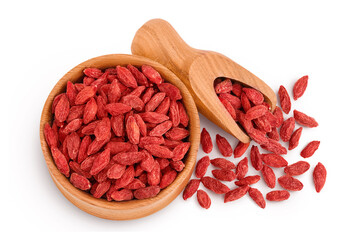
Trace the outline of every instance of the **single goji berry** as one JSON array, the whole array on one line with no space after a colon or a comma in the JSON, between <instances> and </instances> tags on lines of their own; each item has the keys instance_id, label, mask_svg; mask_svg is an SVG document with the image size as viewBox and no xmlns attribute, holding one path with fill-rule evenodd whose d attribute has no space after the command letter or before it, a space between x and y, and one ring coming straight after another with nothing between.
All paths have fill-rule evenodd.
<instances>
[{"instance_id":1,"label":"single goji berry","mask_svg":"<svg viewBox=\"0 0 360 240\"><path fill-rule=\"evenodd\" d=\"M271 167L279 168L284 167L285 167L289 164L288 163L282 156L275 154L262 154L262 161L267 165Z\"/></svg>"},{"instance_id":2,"label":"single goji berry","mask_svg":"<svg viewBox=\"0 0 360 240\"><path fill-rule=\"evenodd\" d=\"M206 192L202 190L198 190L197 193L197 199L200 206L206 209L210 208L211 204L211 200L207 193Z\"/></svg>"},{"instance_id":3,"label":"single goji berry","mask_svg":"<svg viewBox=\"0 0 360 240\"><path fill-rule=\"evenodd\" d=\"M141 70L143 74L147 77L149 81L158 85L162 83L163 81L162 77L161 76L155 69L150 66L146 65L142 65Z\"/></svg>"},{"instance_id":4,"label":"single goji berry","mask_svg":"<svg viewBox=\"0 0 360 240\"><path fill-rule=\"evenodd\" d=\"M284 190L273 190L275 191L268 192L266 195L266 199L269 201L282 201L286 200L290 197L290 193L288 191Z\"/></svg>"},{"instance_id":5,"label":"single goji berry","mask_svg":"<svg viewBox=\"0 0 360 240\"><path fill-rule=\"evenodd\" d=\"M263 178L266 184L269 188L274 188L276 184L276 177L274 172L271 168L266 165L263 165L261 172L263 176Z\"/></svg>"},{"instance_id":6,"label":"single goji berry","mask_svg":"<svg viewBox=\"0 0 360 240\"><path fill-rule=\"evenodd\" d=\"M262 194L258 189L254 188L249 188L250 189L248 191L249 195L259 207L264 208L266 207L266 203L264 198Z\"/></svg>"},{"instance_id":7,"label":"single goji berry","mask_svg":"<svg viewBox=\"0 0 360 240\"><path fill-rule=\"evenodd\" d=\"M293 88L293 94L294 100L296 100L301 97L304 93L307 87L308 81L308 76L306 75L296 81Z\"/></svg>"},{"instance_id":8,"label":"single goji berry","mask_svg":"<svg viewBox=\"0 0 360 240\"><path fill-rule=\"evenodd\" d=\"M206 176L201 178L201 181L204 186L215 193L219 194L223 194L229 192L230 190L229 188L218 180L210 177L209 177Z\"/></svg>"},{"instance_id":9,"label":"single goji berry","mask_svg":"<svg viewBox=\"0 0 360 240\"><path fill-rule=\"evenodd\" d=\"M185 200L193 196L198 189L200 183L200 179L193 179L189 181L183 192L183 199Z\"/></svg>"},{"instance_id":10,"label":"single goji berry","mask_svg":"<svg viewBox=\"0 0 360 240\"><path fill-rule=\"evenodd\" d=\"M259 105L263 103L264 99L263 95L258 90L251 88L243 88L242 91L245 92L246 95L249 100L256 105Z\"/></svg>"},{"instance_id":11,"label":"single goji berry","mask_svg":"<svg viewBox=\"0 0 360 240\"><path fill-rule=\"evenodd\" d=\"M291 108L291 101L288 93L284 86L281 85L279 89L278 93L280 100L280 104L283 111L284 112L287 114L290 112Z\"/></svg>"},{"instance_id":12,"label":"single goji berry","mask_svg":"<svg viewBox=\"0 0 360 240\"><path fill-rule=\"evenodd\" d=\"M280 135L281 139L285 142L288 142L290 139L294 129L295 125L295 119L292 117L291 117L284 121L280 129Z\"/></svg>"},{"instance_id":13,"label":"single goji berry","mask_svg":"<svg viewBox=\"0 0 360 240\"><path fill-rule=\"evenodd\" d=\"M240 161L239 162L236 167L235 174L236 172L236 177L237 179L241 179L244 178L248 171L248 160L246 156L245 158Z\"/></svg>"},{"instance_id":14,"label":"single goji berry","mask_svg":"<svg viewBox=\"0 0 360 240\"><path fill-rule=\"evenodd\" d=\"M319 193L321 191L325 184L327 173L326 169L323 164L319 162L314 169L313 174L313 179L315 187L316 192L318 192Z\"/></svg>"},{"instance_id":15,"label":"single goji berry","mask_svg":"<svg viewBox=\"0 0 360 240\"><path fill-rule=\"evenodd\" d=\"M227 140L223 137L221 135L217 134L216 137L216 143L219 150L221 154L225 157L230 157L232 155L233 151L231 146Z\"/></svg>"},{"instance_id":16,"label":"single goji berry","mask_svg":"<svg viewBox=\"0 0 360 240\"><path fill-rule=\"evenodd\" d=\"M226 203L232 201L237 200L244 196L248 192L249 188L249 186L245 185L243 186L241 186L233 190L226 192L224 198L224 203Z\"/></svg>"},{"instance_id":17,"label":"single goji berry","mask_svg":"<svg viewBox=\"0 0 360 240\"><path fill-rule=\"evenodd\" d=\"M300 155L304 158L308 158L312 156L318 148L320 144L320 141L313 141L309 143L308 144L301 152Z\"/></svg>"},{"instance_id":18,"label":"single goji berry","mask_svg":"<svg viewBox=\"0 0 360 240\"><path fill-rule=\"evenodd\" d=\"M258 171L260 171L261 170L263 166L262 159L262 155L261 155L257 146L253 145L250 152L250 159L253 167Z\"/></svg>"},{"instance_id":19,"label":"single goji berry","mask_svg":"<svg viewBox=\"0 0 360 240\"><path fill-rule=\"evenodd\" d=\"M213 176L217 179L223 181L233 181L236 177L235 173L231 170L221 169L216 169L212 171Z\"/></svg>"},{"instance_id":20,"label":"single goji berry","mask_svg":"<svg viewBox=\"0 0 360 240\"><path fill-rule=\"evenodd\" d=\"M91 188L91 184L89 180L83 176L76 173L72 173L70 177L70 181L75 187L80 189L83 190L89 190Z\"/></svg>"},{"instance_id":21,"label":"single goji berry","mask_svg":"<svg viewBox=\"0 0 360 240\"><path fill-rule=\"evenodd\" d=\"M250 144L250 142L248 143L244 143L240 141L239 141L237 145L234 150L234 158L236 158L240 157L245 153L248 148Z\"/></svg>"},{"instance_id":22,"label":"single goji berry","mask_svg":"<svg viewBox=\"0 0 360 240\"><path fill-rule=\"evenodd\" d=\"M294 117L297 123L304 126L312 128L318 126L318 124L315 119L299 111L295 110L294 111Z\"/></svg>"},{"instance_id":23,"label":"single goji berry","mask_svg":"<svg viewBox=\"0 0 360 240\"><path fill-rule=\"evenodd\" d=\"M260 176L259 175L255 175L253 176L248 176L238 180L234 183L238 186L246 185L249 185L257 183L260 179Z\"/></svg>"},{"instance_id":24,"label":"single goji berry","mask_svg":"<svg viewBox=\"0 0 360 240\"><path fill-rule=\"evenodd\" d=\"M296 131L295 130L291 136L291 137L289 141L289 145L288 149L291 150L297 147L298 146L302 131L302 127L298 128Z\"/></svg>"},{"instance_id":25,"label":"single goji berry","mask_svg":"<svg viewBox=\"0 0 360 240\"><path fill-rule=\"evenodd\" d=\"M230 161L223 158L215 158L210 161L213 166L223 169L228 170L235 169L235 164Z\"/></svg>"},{"instance_id":26,"label":"single goji berry","mask_svg":"<svg viewBox=\"0 0 360 240\"><path fill-rule=\"evenodd\" d=\"M303 185L300 181L296 179L291 176L287 175L285 175L283 176L278 178L278 182L280 185L282 187L288 190L294 191L298 191L302 190L303 186Z\"/></svg>"},{"instance_id":27,"label":"single goji berry","mask_svg":"<svg viewBox=\"0 0 360 240\"><path fill-rule=\"evenodd\" d=\"M213 148L213 144L209 133L208 132L204 127L201 133L200 140L202 147L202 148L205 153L209 153L211 152Z\"/></svg>"}]
</instances>

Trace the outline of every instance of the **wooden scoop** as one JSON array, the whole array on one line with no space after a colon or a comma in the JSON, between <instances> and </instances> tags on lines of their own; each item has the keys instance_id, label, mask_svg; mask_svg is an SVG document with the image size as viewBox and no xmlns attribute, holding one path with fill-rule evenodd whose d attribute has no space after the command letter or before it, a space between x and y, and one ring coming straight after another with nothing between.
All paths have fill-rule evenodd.
<instances>
[{"instance_id":1,"label":"wooden scoop","mask_svg":"<svg viewBox=\"0 0 360 240\"><path fill-rule=\"evenodd\" d=\"M223 106L219 100L214 90L214 80L219 77L226 77L238 81L247 86L257 89L264 95L265 99L270 105L272 111L276 105L276 96L272 89L256 76L230 59L223 55L215 52L195 49L186 44L183 40L169 23L161 19L153 19L144 24L136 33L132 43L131 49L133 54L146 57L162 64L176 74L187 87L192 95L197 106L200 112L210 120L227 132L231 134L242 142L247 143L250 139L237 124Z\"/></svg>"}]
</instances>

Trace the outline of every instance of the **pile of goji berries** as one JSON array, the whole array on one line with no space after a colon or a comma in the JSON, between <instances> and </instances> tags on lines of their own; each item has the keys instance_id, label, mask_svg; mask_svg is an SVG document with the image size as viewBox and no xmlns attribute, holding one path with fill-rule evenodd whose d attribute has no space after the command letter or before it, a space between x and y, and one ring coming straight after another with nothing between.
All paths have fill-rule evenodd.
<instances>
[{"instance_id":1,"label":"pile of goji berries","mask_svg":"<svg viewBox=\"0 0 360 240\"><path fill-rule=\"evenodd\" d=\"M54 98L52 105L52 112L55 116L51 127L48 122L44 128L44 134L55 163L60 172L66 176L75 187L88 192L96 198L119 201L150 198L155 196L174 181L178 173L182 171L185 165L182 160L191 146L187 140L189 119L182 101L182 96L180 90L172 84L164 81L159 73L150 66L144 65L139 69L131 65L126 67L118 66L103 71L96 68L88 68L83 71L85 75L82 82L76 83L68 82L66 92L58 95Z\"/></svg>"},{"instance_id":2,"label":"pile of goji berries","mask_svg":"<svg viewBox=\"0 0 360 240\"><path fill-rule=\"evenodd\" d=\"M296 123L305 127L313 128L319 126L315 119L297 110L293 110L293 116L284 120L283 113L289 114L291 107L291 100L286 89L281 85L278 92L281 108L277 107L271 113L269 104L265 102L262 94L255 89L243 86L229 79L219 78L214 81L215 91L219 99L231 116L259 147L267 152L261 154L258 146L252 145L250 152L250 161L253 168L261 173L263 180L270 189L275 188L276 182L285 190L274 190L267 193L265 198L269 201L282 201L290 198L290 191L300 191L304 185L294 177L303 174L311 167L307 161L299 161L290 165L281 155L287 154L287 149L278 141L288 142L288 150L294 149L298 146L303 128L300 127L294 131ZM234 201L248 194L260 208L265 208L266 202L262 193L258 189L249 186L260 181L261 175L247 176L248 170L248 158L244 157L237 165L224 158L210 159L208 155L198 160L195 171L196 179L190 180L183 193L183 200L188 199L196 193L199 204L204 208L209 208L211 204L210 198L206 192L199 189L200 182L206 188L218 194L224 194L224 202ZM251 144L239 142L234 150L225 138L216 134L216 144L223 157L231 157L234 153L234 158L242 157ZM314 169L313 176L316 191L320 192L326 181L326 168L319 162ZM293 88L293 96L295 101L304 94L308 83L308 75L298 79ZM203 151L208 154L213 150L212 138L205 128L201 131L201 143ZM300 155L304 158L311 157L319 147L320 141L312 141L302 150ZM284 168L284 175L277 178L272 168ZM211 172L213 177L205 176L210 164L217 168ZM234 182L236 188L232 190L220 181Z\"/></svg>"}]
</instances>

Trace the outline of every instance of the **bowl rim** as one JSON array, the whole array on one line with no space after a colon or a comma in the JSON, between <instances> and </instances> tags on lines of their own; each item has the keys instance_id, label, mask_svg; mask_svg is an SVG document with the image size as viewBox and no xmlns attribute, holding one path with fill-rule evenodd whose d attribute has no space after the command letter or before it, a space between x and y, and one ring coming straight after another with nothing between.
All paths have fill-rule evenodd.
<instances>
[{"instance_id":1,"label":"bowl rim","mask_svg":"<svg viewBox=\"0 0 360 240\"><path fill-rule=\"evenodd\" d=\"M42 150L47 167L52 179L58 188L66 198L80 209L97 217L114 220L124 220L140 218L156 212L165 207L177 197L185 187L191 176L195 165L200 139L200 125L198 112L194 101L189 91L179 78L171 71L159 63L141 56L125 54L108 54L89 59L79 64L66 73L55 85L46 99L42 112L40 122L40 141ZM88 67L96 67L104 69L118 65L126 66L127 64L131 64L137 67L146 64L151 66L158 71L165 80L177 86L180 90L183 96L183 104L187 111L189 118L189 142L191 142L191 146L184 161L186 166L177 176L173 183L164 189L162 189L158 195L150 199L123 201L125 202L108 201L104 199L97 199L86 192L75 188L65 176L59 171L54 163L50 150L46 142L43 131L45 123L50 122L52 118L51 108L54 97L59 93L64 92L66 87L67 81L78 82L84 75L81 70ZM118 64L106 65L111 62L118 62Z\"/></svg>"}]
</instances>

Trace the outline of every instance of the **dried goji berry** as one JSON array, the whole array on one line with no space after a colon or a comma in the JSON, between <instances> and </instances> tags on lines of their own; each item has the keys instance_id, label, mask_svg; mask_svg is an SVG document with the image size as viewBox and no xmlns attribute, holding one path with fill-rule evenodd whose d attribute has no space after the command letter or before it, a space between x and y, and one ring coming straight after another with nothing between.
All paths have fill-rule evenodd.
<instances>
[{"instance_id":1,"label":"dried goji berry","mask_svg":"<svg viewBox=\"0 0 360 240\"><path fill-rule=\"evenodd\" d=\"M105 110L110 114L113 116L117 116L121 114L127 113L127 112L131 111L132 107L128 105L119 102L117 103L110 103L106 105L105 106Z\"/></svg>"},{"instance_id":2,"label":"dried goji berry","mask_svg":"<svg viewBox=\"0 0 360 240\"><path fill-rule=\"evenodd\" d=\"M172 128L173 124L172 121L169 120L159 124L149 132L149 136L158 136L158 137L163 135Z\"/></svg>"},{"instance_id":3,"label":"dried goji berry","mask_svg":"<svg viewBox=\"0 0 360 240\"><path fill-rule=\"evenodd\" d=\"M149 100L145 106L145 112L153 112L160 104L164 99L166 97L166 93L162 92L161 92L154 94L150 100Z\"/></svg>"},{"instance_id":4,"label":"dried goji berry","mask_svg":"<svg viewBox=\"0 0 360 240\"><path fill-rule=\"evenodd\" d=\"M297 123L304 126L312 128L318 126L318 124L315 119L299 111L295 110L294 111L294 117Z\"/></svg>"},{"instance_id":5,"label":"dried goji berry","mask_svg":"<svg viewBox=\"0 0 360 240\"><path fill-rule=\"evenodd\" d=\"M223 98L219 98L219 99L227 111L231 116L235 121L236 119L236 111L234 107L233 107L229 101Z\"/></svg>"},{"instance_id":6,"label":"dried goji berry","mask_svg":"<svg viewBox=\"0 0 360 240\"><path fill-rule=\"evenodd\" d=\"M177 87L170 83L161 83L158 87L160 91L166 93L166 94L171 100L176 101L182 99L182 96L180 91Z\"/></svg>"},{"instance_id":7,"label":"dried goji berry","mask_svg":"<svg viewBox=\"0 0 360 240\"><path fill-rule=\"evenodd\" d=\"M242 86L240 84L236 83L235 82L232 86L232 93L238 97L240 97L242 92Z\"/></svg>"},{"instance_id":8,"label":"dried goji berry","mask_svg":"<svg viewBox=\"0 0 360 240\"><path fill-rule=\"evenodd\" d=\"M319 193L321 191L325 184L327 173L326 169L323 164L319 162L314 169L313 174L313 179L315 187L316 192L318 192Z\"/></svg>"},{"instance_id":9,"label":"dried goji berry","mask_svg":"<svg viewBox=\"0 0 360 240\"><path fill-rule=\"evenodd\" d=\"M230 170L235 168L235 164L230 161L223 158L215 158L210 161L213 166L223 169Z\"/></svg>"},{"instance_id":10,"label":"dried goji berry","mask_svg":"<svg viewBox=\"0 0 360 240\"><path fill-rule=\"evenodd\" d=\"M226 193L225 194L224 199L224 203L226 203L232 201L237 200L244 196L248 191L249 190L249 186L245 185L246 186L241 186L237 188Z\"/></svg>"},{"instance_id":11,"label":"dried goji berry","mask_svg":"<svg viewBox=\"0 0 360 240\"><path fill-rule=\"evenodd\" d=\"M238 186L246 185L249 185L257 183L260 179L260 176L259 175L255 175L253 176L248 176L238 180L234 183Z\"/></svg>"},{"instance_id":12,"label":"dried goji berry","mask_svg":"<svg viewBox=\"0 0 360 240\"><path fill-rule=\"evenodd\" d=\"M221 169L216 169L212 171L213 176L217 179L223 181L233 181L236 177L235 173L231 170Z\"/></svg>"},{"instance_id":13,"label":"dried goji berry","mask_svg":"<svg viewBox=\"0 0 360 240\"><path fill-rule=\"evenodd\" d=\"M57 147L58 145L58 139L54 131L50 126L49 123L46 123L44 127L44 133L45 139L49 147Z\"/></svg>"},{"instance_id":14,"label":"dried goji berry","mask_svg":"<svg viewBox=\"0 0 360 240\"><path fill-rule=\"evenodd\" d=\"M187 113L186 112L184 105L179 101L177 101L178 107L179 112L180 122L181 123L183 127L187 127L189 122L189 118Z\"/></svg>"},{"instance_id":15,"label":"dried goji berry","mask_svg":"<svg viewBox=\"0 0 360 240\"><path fill-rule=\"evenodd\" d=\"M173 149L173 161L178 161L183 159L185 155L188 151L190 147L190 142L185 142L183 143L182 143L177 146Z\"/></svg>"},{"instance_id":16,"label":"dried goji berry","mask_svg":"<svg viewBox=\"0 0 360 240\"><path fill-rule=\"evenodd\" d=\"M300 155L304 158L308 158L312 156L318 148L320 144L320 141L313 141L309 143L308 144L301 152Z\"/></svg>"},{"instance_id":17,"label":"dried goji berry","mask_svg":"<svg viewBox=\"0 0 360 240\"><path fill-rule=\"evenodd\" d=\"M135 175L134 167L135 166L131 165L127 167L125 171L120 178L115 181L115 186L113 187L117 190L126 186L133 180Z\"/></svg>"},{"instance_id":18,"label":"dried goji berry","mask_svg":"<svg viewBox=\"0 0 360 240\"><path fill-rule=\"evenodd\" d=\"M182 140L187 137L188 137L190 133L189 132L187 129L179 127L173 127L170 131L166 132L165 135L168 139L173 140Z\"/></svg>"},{"instance_id":19,"label":"dried goji berry","mask_svg":"<svg viewBox=\"0 0 360 240\"><path fill-rule=\"evenodd\" d=\"M97 89L97 87L95 86L86 86L78 93L75 99L75 104L78 105L84 104L89 100L95 96Z\"/></svg>"},{"instance_id":20,"label":"dried goji berry","mask_svg":"<svg viewBox=\"0 0 360 240\"><path fill-rule=\"evenodd\" d=\"M156 144L148 144L150 145L145 145L144 148L152 155L156 157L165 158L173 158L173 156L174 156L172 151L166 147L165 146L161 146Z\"/></svg>"},{"instance_id":21,"label":"dried goji berry","mask_svg":"<svg viewBox=\"0 0 360 240\"><path fill-rule=\"evenodd\" d=\"M288 142L290 139L294 129L295 125L295 119L292 117L291 117L284 121L280 129L280 135L281 139L285 142Z\"/></svg>"},{"instance_id":22,"label":"dried goji berry","mask_svg":"<svg viewBox=\"0 0 360 240\"><path fill-rule=\"evenodd\" d=\"M120 82L127 87L136 88L137 86L137 82L133 75L132 74L127 68L119 66L116 66L117 75Z\"/></svg>"},{"instance_id":23,"label":"dried goji berry","mask_svg":"<svg viewBox=\"0 0 360 240\"><path fill-rule=\"evenodd\" d=\"M221 154L225 157L230 157L232 155L233 151L231 146L227 140L223 137L218 134L216 136L216 143L219 150Z\"/></svg>"},{"instance_id":24,"label":"dried goji berry","mask_svg":"<svg viewBox=\"0 0 360 240\"><path fill-rule=\"evenodd\" d=\"M89 190L91 188L91 184L89 180L83 176L76 173L72 173L70 177L70 181L75 187L80 189L83 190Z\"/></svg>"},{"instance_id":25,"label":"dried goji berry","mask_svg":"<svg viewBox=\"0 0 360 240\"><path fill-rule=\"evenodd\" d=\"M158 85L162 83L163 81L162 77L161 76L155 69L150 66L146 65L142 65L141 70L143 74L147 77L149 81Z\"/></svg>"},{"instance_id":26,"label":"dried goji berry","mask_svg":"<svg viewBox=\"0 0 360 240\"><path fill-rule=\"evenodd\" d=\"M172 169L167 171L162 175L159 185L159 186L161 189L165 188L171 184L175 179L177 175L177 172L174 170Z\"/></svg>"},{"instance_id":27,"label":"dried goji berry","mask_svg":"<svg viewBox=\"0 0 360 240\"><path fill-rule=\"evenodd\" d=\"M308 81L308 76L306 75L296 81L293 88L293 94L294 100L296 100L301 97L304 93L307 87Z\"/></svg>"},{"instance_id":28,"label":"dried goji berry","mask_svg":"<svg viewBox=\"0 0 360 240\"><path fill-rule=\"evenodd\" d=\"M197 193L197 199L201 207L205 208L206 209L210 208L211 204L211 200L207 193L206 192L202 190L198 190Z\"/></svg>"},{"instance_id":29,"label":"dried goji berry","mask_svg":"<svg viewBox=\"0 0 360 240\"><path fill-rule=\"evenodd\" d=\"M280 104L283 111L284 112L287 114L290 112L291 108L291 101L288 93L284 86L281 85L279 89L278 93L280 100Z\"/></svg>"},{"instance_id":30,"label":"dried goji berry","mask_svg":"<svg viewBox=\"0 0 360 240\"><path fill-rule=\"evenodd\" d=\"M267 142L264 144L260 145L261 147L262 148L266 150L274 153L279 155L283 154L287 154L287 151L285 147L284 147L278 142L274 140L269 138Z\"/></svg>"},{"instance_id":31,"label":"dried goji berry","mask_svg":"<svg viewBox=\"0 0 360 240\"><path fill-rule=\"evenodd\" d=\"M87 76L93 78L98 78L103 74L101 70L97 68L87 68L83 70L83 73Z\"/></svg>"},{"instance_id":32,"label":"dried goji berry","mask_svg":"<svg viewBox=\"0 0 360 240\"><path fill-rule=\"evenodd\" d=\"M274 141L278 141L280 140L280 136L276 128L277 127L273 127L271 131L269 132L267 132L267 136L271 139L276 140Z\"/></svg>"},{"instance_id":33,"label":"dried goji berry","mask_svg":"<svg viewBox=\"0 0 360 240\"><path fill-rule=\"evenodd\" d=\"M96 188L93 194L94 197L97 198L101 198L109 189L111 185L111 182L109 181L105 181L100 183L99 183Z\"/></svg>"},{"instance_id":34,"label":"dried goji berry","mask_svg":"<svg viewBox=\"0 0 360 240\"><path fill-rule=\"evenodd\" d=\"M291 176L287 175L285 175L283 176L278 178L278 182L280 185L282 187L288 190L294 191L298 191L302 190L303 186L303 185L300 181L296 179Z\"/></svg>"},{"instance_id":35,"label":"dried goji berry","mask_svg":"<svg viewBox=\"0 0 360 240\"><path fill-rule=\"evenodd\" d=\"M269 110L263 105L258 105L248 109L248 110L245 115L245 119L250 120L256 119L264 115Z\"/></svg>"},{"instance_id":36,"label":"dried goji berry","mask_svg":"<svg viewBox=\"0 0 360 240\"><path fill-rule=\"evenodd\" d=\"M218 180L210 177L208 177L206 176L201 178L201 181L204 186L215 193L220 194L224 194L231 190L225 185Z\"/></svg>"},{"instance_id":37,"label":"dried goji berry","mask_svg":"<svg viewBox=\"0 0 360 240\"><path fill-rule=\"evenodd\" d=\"M240 97L241 101L241 105L245 112L247 112L251 107L250 101L249 100L247 96L244 92L242 92Z\"/></svg>"},{"instance_id":38,"label":"dried goji berry","mask_svg":"<svg viewBox=\"0 0 360 240\"><path fill-rule=\"evenodd\" d=\"M106 167L106 166L110 161L110 149L105 149L104 151L100 153L98 157L95 159L94 160L93 164L90 171L90 174L94 175L98 173Z\"/></svg>"},{"instance_id":39,"label":"dried goji berry","mask_svg":"<svg viewBox=\"0 0 360 240\"><path fill-rule=\"evenodd\" d=\"M249 100L256 105L260 105L264 101L264 97L263 96L260 92L255 89L251 88L243 88L242 91L245 92L246 95Z\"/></svg>"},{"instance_id":40,"label":"dried goji berry","mask_svg":"<svg viewBox=\"0 0 360 240\"><path fill-rule=\"evenodd\" d=\"M60 172L66 176L67 177L69 177L70 171L70 169L67 161L64 155L57 147L53 146L52 148L51 146L51 152L55 163Z\"/></svg>"},{"instance_id":41,"label":"dried goji berry","mask_svg":"<svg viewBox=\"0 0 360 240\"><path fill-rule=\"evenodd\" d=\"M200 159L197 163L195 170L195 175L197 178L201 178L205 175L209 165L210 165L210 160L209 156L204 156L204 157Z\"/></svg>"},{"instance_id":42,"label":"dried goji berry","mask_svg":"<svg viewBox=\"0 0 360 240\"><path fill-rule=\"evenodd\" d=\"M295 163L287 166L284 169L284 171L287 175L292 176L300 175L304 173L310 168L310 164L307 162L303 161L299 161Z\"/></svg>"},{"instance_id":43,"label":"dried goji berry","mask_svg":"<svg viewBox=\"0 0 360 240\"><path fill-rule=\"evenodd\" d=\"M55 108L55 119L59 121L60 122L64 122L67 118L70 111L70 104L68 99L66 95L62 95L57 104Z\"/></svg>"},{"instance_id":44,"label":"dried goji berry","mask_svg":"<svg viewBox=\"0 0 360 240\"><path fill-rule=\"evenodd\" d=\"M253 145L250 152L250 159L253 167L258 171L260 171L262 169L263 165L262 160L262 156L259 151L257 146L255 146Z\"/></svg>"},{"instance_id":45,"label":"dried goji berry","mask_svg":"<svg viewBox=\"0 0 360 240\"><path fill-rule=\"evenodd\" d=\"M116 201L124 201L133 199L133 192L131 190L127 189L122 189L118 191L113 191L111 194L111 198Z\"/></svg>"},{"instance_id":46,"label":"dried goji berry","mask_svg":"<svg viewBox=\"0 0 360 240\"><path fill-rule=\"evenodd\" d=\"M158 124L163 122L170 119L169 118L167 115L159 113L153 112L146 112L142 113L138 113L145 122Z\"/></svg>"},{"instance_id":47,"label":"dried goji berry","mask_svg":"<svg viewBox=\"0 0 360 240\"><path fill-rule=\"evenodd\" d=\"M298 128L296 131L295 130L291 136L291 137L289 141L289 145L288 149L291 150L297 147L298 146L302 131L302 127Z\"/></svg>"},{"instance_id":48,"label":"dried goji berry","mask_svg":"<svg viewBox=\"0 0 360 240\"><path fill-rule=\"evenodd\" d=\"M193 196L198 189L200 183L200 179L193 179L189 181L183 192L183 199L185 200Z\"/></svg>"},{"instance_id":49,"label":"dried goji berry","mask_svg":"<svg viewBox=\"0 0 360 240\"><path fill-rule=\"evenodd\" d=\"M205 153L209 153L211 152L213 148L213 144L209 133L208 132L204 127L201 133L200 141L202 146L202 148Z\"/></svg>"},{"instance_id":50,"label":"dried goji berry","mask_svg":"<svg viewBox=\"0 0 360 240\"><path fill-rule=\"evenodd\" d=\"M276 184L276 177L274 172L271 168L266 165L263 165L263 167L261 171L263 176L263 178L266 184L269 188L274 188Z\"/></svg>"},{"instance_id":51,"label":"dried goji berry","mask_svg":"<svg viewBox=\"0 0 360 240\"><path fill-rule=\"evenodd\" d=\"M284 190L273 190L275 191L268 192L266 195L266 199L269 201L282 201L286 200L290 197L290 193L288 191Z\"/></svg>"},{"instance_id":52,"label":"dried goji berry","mask_svg":"<svg viewBox=\"0 0 360 240\"><path fill-rule=\"evenodd\" d=\"M118 179L124 174L126 167L125 165L117 164L113 164L107 171L107 177L110 179Z\"/></svg>"},{"instance_id":53,"label":"dried goji berry","mask_svg":"<svg viewBox=\"0 0 360 240\"><path fill-rule=\"evenodd\" d=\"M217 94L224 93L230 93L232 90L232 83L230 79L224 79L226 80L222 81L219 83L215 85L215 91Z\"/></svg>"},{"instance_id":54,"label":"dried goji berry","mask_svg":"<svg viewBox=\"0 0 360 240\"><path fill-rule=\"evenodd\" d=\"M289 164L288 163L282 156L275 154L262 154L262 159L265 164L269 166L277 168L285 167Z\"/></svg>"},{"instance_id":55,"label":"dried goji berry","mask_svg":"<svg viewBox=\"0 0 360 240\"><path fill-rule=\"evenodd\" d=\"M156 196L160 191L160 187L158 186L148 186L150 187L146 187L135 190L134 193L133 192L135 198L140 200L143 199L151 198Z\"/></svg>"},{"instance_id":56,"label":"dried goji berry","mask_svg":"<svg viewBox=\"0 0 360 240\"><path fill-rule=\"evenodd\" d=\"M130 64L129 65L128 63L127 68L132 74L135 78L139 86L140 85L145 86L145 87L149 87L149 83L147 79L143 73L142 73L135 67Z\"/></svg>"},{"instance_id":57,"label":"dried goji berry","mask_svg":"<svg viewBox=\"0 0 360 240\"><path fill-rule=\"evenodd\" d=\"M248 191L249 195L259 207L264 208L266 207L266 203L264 198L262 194L258 189L254 188L249 188L250 189Z\"/></svg>"},{"instance_id":58,"label":"dried goji berry","mask_svg":"<svg viewBox=\"0 0 360 240\"><path fill-rule=\"evenodd\" d=\"M243 143L239 141L239 142L235 148L234 151L234 158L236 158L240 157L245 153L248 148L250 144L251 143Z\"/></svg>"},{"instance_id":59,"label":"dried goji berry","mask_svg":"<svg viewBox=\"0 0 360 240\"><path fill-rule=\"evenodd\" d=\"M233 107L235 109L240 109L241 107L241 100L237 97L233 95L232 95L229 93L222 93L219 95L219 99L225 99L230 102L230 103Z\"/></svg>"},{"instance_id":60,"label":"dried goji berry","mask_svg":"<svg viewBox=\"0 0 360 240\"><path fill-rule=\"evenodd\" d=\"M81 140L79 136L75 131L68 136L67 143L67 150L70 158L74 160L76 159L79 151Z\"/></svg>"},{"instance_id":61,"label":"dried goji berry","mask_svg":"<svg viewBox=\"0 0 360 240\"><path fill-rule=\"evenodd\" d=\"M132 165L136 163L140 162L146 158L146 156L144 152L125 152L121 153L118 153L111 159L117 163L124 165Z\"/></svg>"},{"instance_id":62,"label":"dried goji berry","mask_svg":"<svg viewBox=\"0 0 360 240\"><path fill-rule=\"evenodd\" d=\"M236 167L235 174L236 172L236 178L239 179L244 178L248 171L248 160L246 156L245 158L240 161L239 162Z\"/></svg>"}]
</instances>

